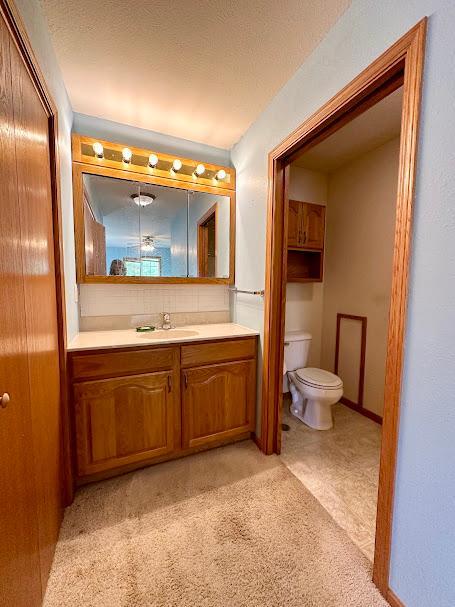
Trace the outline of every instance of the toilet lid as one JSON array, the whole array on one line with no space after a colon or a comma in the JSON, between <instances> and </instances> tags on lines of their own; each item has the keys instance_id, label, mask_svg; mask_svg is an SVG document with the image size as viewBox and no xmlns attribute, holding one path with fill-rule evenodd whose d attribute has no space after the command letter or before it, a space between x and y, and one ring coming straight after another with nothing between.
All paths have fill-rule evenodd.
<instances>
[{"instance_id":1,"label":"toilet lid","mask_svg":"<svg viewBox=\"0 0 455 607\"><path fill-rule=\"evenodd\" d=\"M331 388L338 388L342 386L342 380L336 375L326 370L315 368L304 368L296 370L296 374L299 379L306 384L318 387Z\"/></svg>"}]
</instances>

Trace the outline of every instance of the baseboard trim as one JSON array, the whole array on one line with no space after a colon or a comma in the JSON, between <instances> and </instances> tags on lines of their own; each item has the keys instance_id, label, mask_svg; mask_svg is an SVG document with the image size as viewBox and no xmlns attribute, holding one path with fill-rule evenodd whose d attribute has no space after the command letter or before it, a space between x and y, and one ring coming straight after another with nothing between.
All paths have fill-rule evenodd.
<instances>
[{"instance_id":1,"label":"baseboard trim","mask_svg":"<svg viewBox=\"0 0 455 607\"><path fill-rule=\"evenodd\" d=\"M387 596L386 598L391 607L405 607L404 603L397 597L393 591L389 588L387 592Z\"/></svg>"},{"instance_id":2,"label":"baseboard trim","mask_svg":"<svg viewBox=\"0 0 455 607\"><path fill-rule=\"evenodd\" d=\"M261 452L263 452L262 443L261 437L259 436L254 432L251 435L251 437L253 441Z\"/></svg>"},{"instance_id":3,"label":"baseboard trim","mask_svg":"<svg viewBox=\"0 0 455 607\"><path fill-rule=\"evenodd\" d=\"M382 426L382 417L377 414L362 407L350 400L345 397L341 397L340 402L355 411L377 423Z\"/></svg>"}]
</instances>

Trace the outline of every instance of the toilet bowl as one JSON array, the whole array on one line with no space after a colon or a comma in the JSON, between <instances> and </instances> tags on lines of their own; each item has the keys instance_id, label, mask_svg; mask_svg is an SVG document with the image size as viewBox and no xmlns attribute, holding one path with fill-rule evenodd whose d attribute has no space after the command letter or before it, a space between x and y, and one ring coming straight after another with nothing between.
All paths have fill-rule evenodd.
<instances>
[{"instance_id":1,"label":"toilet bowl","mask_svg":"<svg viewBox=\"0 0 455 607\"><path fill-rule=\"evenodd\" d=\"M312 337L308 332L287 332L285 339L285 351L283 375L283 392L289 387L292 398L292 404L290 410L293 415L310 427L319 430L327 430L333 427L333 420L331 406L340 400L343 394L343 382L337 375L325 370L306 366Z\"/></svg>"},{"instance_id":2,"label":"toilet bowl","mask_svg":"<svg viewBox=\"0 0 455 607\"><path fill-rule=\"evenodd\" d=\"M303 368L287 373L292 400L290 411L296 417L313 429L322 430L327 430L333 427L333 420L331 406L339 401L343 394L343 384L339 377L325 370L314 368Z\"/></svg>"}]
</instances>

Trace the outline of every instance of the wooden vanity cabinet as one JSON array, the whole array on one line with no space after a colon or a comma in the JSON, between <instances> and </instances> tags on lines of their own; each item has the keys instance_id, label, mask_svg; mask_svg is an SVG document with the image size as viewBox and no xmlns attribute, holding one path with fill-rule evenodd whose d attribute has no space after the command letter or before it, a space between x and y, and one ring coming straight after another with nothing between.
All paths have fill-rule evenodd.
<instances>
[{"instance_id":1,"label":"wooden vanity cabinet","mask_svg":"<svg viewBox=\"0 0 455 607\"><path fill-rule=\"evenodd\" d=\"M217 441L231 438L253 430L256 388L256 360L247 360L193 368L183 371L182 386L183 424L183 446L187 448L199 446Z\"/></svg>"},{"instance_id":2,"label":"wooden vanity cabinet","mask_svg":"<svg viewBox=\"0 0 455 607\"><path fill-rule=\"evenodd\" d=\"M171 370L121 378L98 380L76 384L74 388L75 403L78 471L83 476L162 456L172 452L179 439L175 431L175 421L178 414L177 382Z\"/></svg>"},{"instance_id":3,"label":"wooden vanity cabinet","mask_svg":"<svg viewBox=\"0 0 455 607\"><path fill-rule=\"evenodd\" d=\"M95 474L164 456L174 451L175 447L180 444L180 395L178 365L180 348L164 347L160 349L78 354L72 357L73 388L77 465L78 476L83 478Z\"/></svg>"},{"instance_id":4,"label":"wooden vanity cabinet","mask_svg":"<svg viewBox=\"0 0 455 607\"><path fill-rule=\"evenodd\" d=\"M74 437L78 485L87 482L210 447L250 437L255 428L257 340L254 336L208 342L195 342L172 346L158 346L98 351L74 352L70 358L74 421Z\"/></svg>"}]
</instances>

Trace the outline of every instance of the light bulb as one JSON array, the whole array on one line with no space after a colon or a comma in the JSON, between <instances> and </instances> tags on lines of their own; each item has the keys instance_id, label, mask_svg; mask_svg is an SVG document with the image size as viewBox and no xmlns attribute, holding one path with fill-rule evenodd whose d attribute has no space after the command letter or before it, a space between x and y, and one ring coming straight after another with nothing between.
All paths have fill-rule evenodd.
<instances>
[{"instance_id":1,"label":"light bulb","mask_svg":"<svg viewBox=\"0 0 455 607\"><path fill-rule=\"evenodd\" d=\"M95 142L92 147L95 154L98 158L102 158L103 156L103 146L101 143L97 142Z\"/></svg>"},{"instance_id":2,"label":"light bulb","mask_svg":"<svg viewBox=\"0 0 455 607\"><path fill-rule=\"evenodd\" d=\"M123 148L122 153L123 162L128 163L130 163L132 158L132 151L128 148Z\"/></svg>"},{"instance_id":3,"label":"light bulb","mask_svg":"<svg viewBox=\"0 0 455 607\"><path fill-rule=\"evenodd\" d=\"M173 161L172 168L174 172L178 172L182 167L182 163L181 160L177 159L176 159Z\"/></svg>"},{"instance_id":4,"label":"light bulb","mask_svg":"<svg viewBox=\"0 0 455 607\"><path fill-rule=\"evenodd\" d=\"M196 168L195 169L194 174L197 176L202 176L205 172L205 166L202 164L198 164Z\"/></svg>"},{"instance_id":5,"label":"light bulb","mask_svg":"<svg viewBox=\"0 0 455 607\"><path fill-rule=\"evenodd\" d=\"M155 154L150 154L149 159L149 165L151 168L155 168L158 164L159 159L158 158Z\"/></svg>"},{"instance_id":6,"label":"light bulb","mask_svg":"<svg viewBox=\"0 0 455 607\"><path fill-rule=\"evenodd\" d=\"M219 180L223 180L225 179L227 175L225 170L224 169L220 169L217 173L216 175L216 179Z\"/></svg>"}]
</instances>

